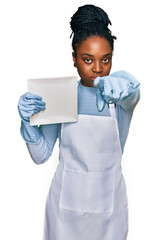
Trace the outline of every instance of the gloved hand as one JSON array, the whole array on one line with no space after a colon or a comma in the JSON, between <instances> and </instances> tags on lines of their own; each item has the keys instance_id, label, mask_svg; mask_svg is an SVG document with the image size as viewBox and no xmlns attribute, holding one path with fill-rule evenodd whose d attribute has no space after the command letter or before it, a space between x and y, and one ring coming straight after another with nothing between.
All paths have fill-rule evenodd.
<instances>
[{"instance_id":1,"label":"gloved hand","mask_svg":"<svg viewBox=\"0 0 158 240\"><path fill-rule=\"evenodd\" d=\"M31 92L28 92L26 93L20 97L18 104L18 108L19 114L22 120L25 121L29 122L32 115L41 111L41 110L45 110L45 102L43 102L41 97L30 93Z\"/></svg>"},{"instance_id":2,"label":"gloved hand","mask_svg":"<svg viewBox=\"0 0 158 240\"><path fill-rule=\"evenodd\" d=\"M25 142L33 144L38 144L42 135L38 127L39 126L30 126L30 120L31 116L38 112L45 109L45 102L43 102L41 97L30 93L31 92L28 92L26 93L20 97L18 104L18 109L21 120L21 126L20 131L21 135Z\"/></svg>"},{"instance_id":3,"label":"gloved hand","mask_svg":"<svg viewBox=\"0 0 158 240\"><path fill-rule=\"evenodd\" d=\"M97 97L96 102L98 110L98 111L102 111L107 103L113 102L111 103L116 103L121 100L124 99L134 93L140 84L137 81L132 75L124 71L119 71L110 75L102 77L97 77L94 81L93 83L94 87L97 87L96 96Z\"/></svg>"}]
</instances>

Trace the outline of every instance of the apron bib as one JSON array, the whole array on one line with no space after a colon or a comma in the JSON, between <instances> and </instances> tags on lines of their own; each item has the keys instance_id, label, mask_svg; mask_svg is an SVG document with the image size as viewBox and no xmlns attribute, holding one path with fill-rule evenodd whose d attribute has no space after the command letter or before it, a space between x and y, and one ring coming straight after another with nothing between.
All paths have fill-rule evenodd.
<instances>
[{"instance_id":1,"label":"apron bib","mask_svg":"<svg viewBox=\"0 0 158 240\"><path fill-rule=\"evenodd\" d=\"M59 158L63 163L64 167L62 181L61 192L59 206L61 208L68 209L74 211L92 213L112 213L113 211L114 200L115 176L116 169L120 167L121 157L122 156L116 121L114 104L109 106L111 117L78 114L78 121L73 123L66 123L62 124L61 133L62 143Z\"/></svg>"}]
</instances>

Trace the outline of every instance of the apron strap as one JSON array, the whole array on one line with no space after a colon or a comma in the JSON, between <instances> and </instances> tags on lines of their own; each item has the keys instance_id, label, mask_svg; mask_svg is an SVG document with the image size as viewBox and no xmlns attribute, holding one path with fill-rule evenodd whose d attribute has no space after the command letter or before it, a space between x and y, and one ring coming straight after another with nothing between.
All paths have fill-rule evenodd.
<instances>
[{"instance_id":1,"label":"apron strap","mask_svg":"<svg viewBox=\"0 0 158 240\"><path fill-rule=\"evenodd\" d=\"M116 117L115 104L113 103L109 103L108 106L110 113L111 117Z\"/></svg>"}]
</instances>

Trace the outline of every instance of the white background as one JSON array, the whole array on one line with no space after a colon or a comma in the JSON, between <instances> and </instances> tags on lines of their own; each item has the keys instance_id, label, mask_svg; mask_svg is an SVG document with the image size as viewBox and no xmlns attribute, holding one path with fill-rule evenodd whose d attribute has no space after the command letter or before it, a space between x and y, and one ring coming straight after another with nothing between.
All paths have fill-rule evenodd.
<instances>
[{"instance_id":1,"label":"white background","mask_svg":"<svg viewBox=\"0 0 158 240\"><path fill-rule=\"evenodd\" d=\"M158 174L158 118L157 95L158 82L157 69L158 43L157 24L158 20L156 1L130 0L77 1L29 0L6 0L0 3L0 69L1 91L0 95L1 111L0 137L1 141L0 182L0 239L7 240L13 239L20 240L34 240L42 239L44 211L46 198L54 172L58 163L58 141L56 145L52 156L44 165L37 165L31 160L25 144L20 135L20 117L18 116L17 105L20 96L27 91L26 80L30 78L78 75L73 65L71 54L71 42L69 38L71 31L69 26L70 18L79 6L89 3L102 7L108 14L112 22L111 31L118 38L115 44L112 72L118 70L125 70L134 74L141 83L141 100L135 110L123 158L123 172L126 180L129 203L129 229L128 240L141 240L158 239L157 221L158 209L158 196L157 192Z\"/></svg>"}]
</instances>

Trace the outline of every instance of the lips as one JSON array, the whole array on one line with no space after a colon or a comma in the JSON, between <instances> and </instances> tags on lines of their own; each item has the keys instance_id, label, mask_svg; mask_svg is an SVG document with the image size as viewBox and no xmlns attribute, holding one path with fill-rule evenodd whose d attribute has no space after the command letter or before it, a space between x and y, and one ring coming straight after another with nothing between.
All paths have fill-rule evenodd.
<instances>
[{"instance_id":1,"label":"lips","mask_svg":"<svg viewBox=\"0 0 158 240\"><path fill-rule=\"evenodd\" d=\"M94 81L96 79L94 78L90 78Z\"/></svg>"},{"instance_id":2,"label":"lips","mask_svg":"<svg viewBox=\"0 0 158 240\"><path fill-rule=\"evenodd\" d=\"M94 76L96 77L91 77L91 78L93 81L98 77L100 76Z\"/></svg>"}]
</instances>

